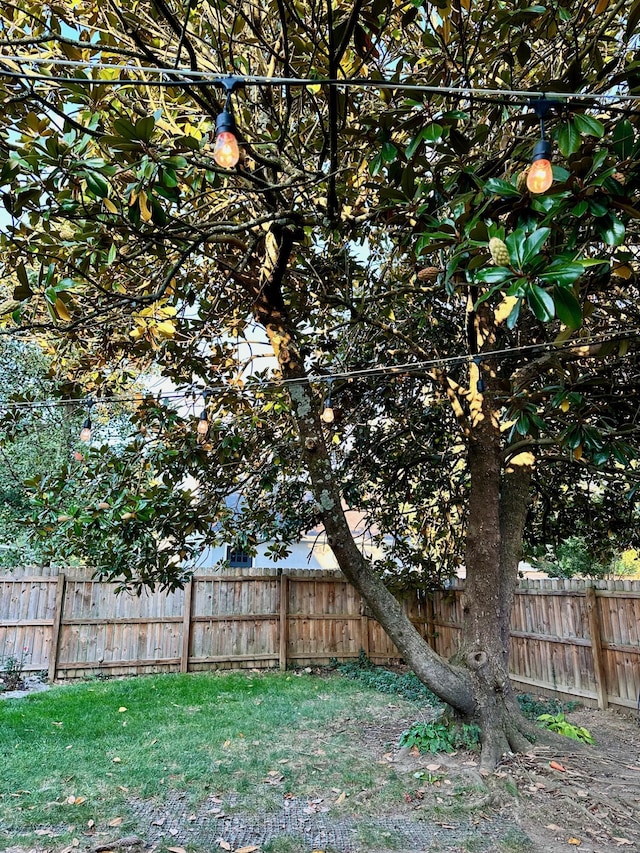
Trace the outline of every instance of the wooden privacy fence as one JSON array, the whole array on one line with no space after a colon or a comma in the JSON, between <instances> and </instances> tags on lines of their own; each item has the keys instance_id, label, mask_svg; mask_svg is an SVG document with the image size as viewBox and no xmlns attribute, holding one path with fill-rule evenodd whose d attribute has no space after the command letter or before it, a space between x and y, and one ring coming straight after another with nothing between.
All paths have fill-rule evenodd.
<instances>
[{"instance_id":1,"label":"wooden privacy fence","mask_svg":"<svg viewBox=\"0 0 640 853\"><path fill-rule=\"evenodd\" d=\"M0 576L0 664L10 656L22 661L25 671L47 671L50 679L81 677L99 673L114 675L245 667L280 667L323 663L357 657L362 648L374 662L397 661L399 654L375 619L370 617L359 596L339 572L253 570L239 575L225 573L196 576L185 589L174 593L115 594L115 585L64 575L37 576L33 572L22 577ZM640 690L640 583L561 581L521 581L517 592L511 627L511 674L515 684L526 689L547 690L608 706L635 708ZM402 599L408 614L429 643L444 657L455 653L460 635L462 583L429 597L413 592Z\"/></svg>"}]
</instances>

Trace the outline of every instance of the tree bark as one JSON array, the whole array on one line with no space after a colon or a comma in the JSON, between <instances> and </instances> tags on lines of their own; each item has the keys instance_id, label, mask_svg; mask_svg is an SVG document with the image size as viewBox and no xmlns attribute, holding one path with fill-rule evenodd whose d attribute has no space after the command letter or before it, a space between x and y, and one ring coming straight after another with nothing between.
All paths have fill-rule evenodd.
<instances>
[{"instance_id":1,"label":"tree bark","mask_svg":"<svg viewBox=\"0 0 640 853\"><path fill-rule=\"evenodd\" d=\"M463 602L464 618L461 652L455 661L447 661L437 654L420 635L397 600L389 591L357 547L345 516L339 484L333 472L317 401L306 376L302 359L296 345L294 328L288 319L285 304L273 280L258 293L254 309L256 318L265 329L289 388L293 416L297 425L302 456L309 474L312 493L331 548L344 575L359 592L403 657L422 682L456 711L461 719L478 722L481 730L483 767L493 767L505 751L525 749L530 743L525 737L531 729L520 713L509 682L505 642L508 632L510 597L502 593L501 512L501 450L499 425L488 396L479 400L469 440L469 464L471 487L467 544L467 579Z\"/></svg>"}]
</instances>

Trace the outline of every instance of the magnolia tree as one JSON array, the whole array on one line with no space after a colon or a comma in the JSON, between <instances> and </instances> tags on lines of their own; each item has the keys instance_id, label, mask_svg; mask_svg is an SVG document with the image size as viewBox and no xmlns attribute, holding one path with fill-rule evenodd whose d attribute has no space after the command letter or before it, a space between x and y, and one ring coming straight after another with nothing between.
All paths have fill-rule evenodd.
<instances>
[{"instance_id":1,"label":"magnolia tree","mask_svg":"<svg viewBox=\"0 0 640 853\"><path fill-rule=\"evenodd\" d=\"M73 5L16 0L1 9L0 187L6 211L2 228L3 334L35 336L51 350L60 380L105 404L139 375L160 376L179 400L145 394L136 403L134 439L119 456L95 448L37 485L39 530L63 534L108 577L135 584L180 585L194 542L235 534L249 547L268 534L275 560L304 528L321 521L338 562L417 675L462 717L480 723L486 767L508 749L526 749L530 734L508 682L508 626L532 481L560 459L569 482L595 467L631 481L636 450L638 292L636 246L639 174L638 115L625 95L640 85L633 42L640 6L606 2L552 4L347 2L177 3L172 0L83 0ZM353 540L343 508L360 508L381 533L393 534L392 564L431 578L464 561L463 631L455 660L444 660L429 647ZM525 181L542 114L552 148L553 184L528 189ZM215 159L216 119L226 105L234 112L241 152L237 165ZM73 504L79 479L89 484L90 501ZM189 404L208 413L199 433ZM334 421L320 419L330 393ZM229 510L230 494L238 496L239 513ZM273 362L260 360L266 343Z\"/></svg>"}]
</instances>

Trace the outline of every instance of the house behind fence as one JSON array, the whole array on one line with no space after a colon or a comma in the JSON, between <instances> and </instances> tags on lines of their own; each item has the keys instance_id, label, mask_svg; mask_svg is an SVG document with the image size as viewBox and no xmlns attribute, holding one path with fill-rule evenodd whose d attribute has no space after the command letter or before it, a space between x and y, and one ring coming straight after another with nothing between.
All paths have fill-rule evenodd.
<instances>
[{"instance_id":1,"label":"house behind fence","mask_svg":"<svg viewBox=\"0 0 640 853\"><path fill-rule=\"evenodd\" d=\"M0 667L10 656L22 662L25 671L46 671L51 680L102 674L118 676L155 672L196 671L217 668L265 668L327 664L334 658L342 660L358 657L361 649L376 663L398 660L399 653L351 586L338 571L285 570L235 570L194 577L185 589L172 593L115 594L115 584L97 582L78 571L20 569L0 576ZM519 583L511 624L511 674L515 685L527 690L548 691L604 707L636 708L640 689L640 582L525 581ZM461 626L461 600L462 582L451 589L426 596L419 592L406 593L402 602L414 624L436 651L445 656L455 653Z\"/></svg>"}]
</instances>

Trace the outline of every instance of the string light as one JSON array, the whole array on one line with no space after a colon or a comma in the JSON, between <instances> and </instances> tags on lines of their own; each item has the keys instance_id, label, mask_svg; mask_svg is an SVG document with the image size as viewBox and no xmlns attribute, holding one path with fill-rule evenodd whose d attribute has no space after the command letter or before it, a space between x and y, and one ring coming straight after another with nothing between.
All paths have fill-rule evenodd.
<instances>
[{"instance_id":1,"label":"string light","mask_svg":"<svg viewBox=\"0 0 640 853\"><path fill-rule=\"evenodd\" d=\"M335 419L335 414L332 405L331 395L332 387L332 380L329 378L327 385L327 394L323 405L323 409L320 416L321 421L326 424L329 425L333 423Z\"/></svg>"},{"instance_id":2,"label":"string light","mask_svg":"<svg viewBox=\"0 0 640 853\"><path fill-rule=\"evenodd\" d=\"M237 132L235 120L233 114L231 97L233 92L240 84L236 78L230 77L222 81L227 93L225 106L223 110L218 116L216 122L216 140L213 155L214 160L222 169L233 169L239 161L240 153L237 138Z\"/></svg>"},{"instance_id":3,"label":"string light","mask_svg":"<svg viewBox=\"0 0 640 853\"><path fill-rule=\"evenodd\" d=\"M83 424L79 437L82 442L89 443L91 439L92 433L92 425L90 415L93 402L92 400L88 400L87 403L88 409L87 416Z\"/></svg>"},{"instance_id":4,"label":"string light","mask_svg":"<svg viewBox=\"0 0 640 853\"><path fill-rule=\"evenodd\" d=\"M208 434L210 428L210 424L208 416L208 402L212 392L211 389L205 389L203 393L203 408L199 416L196 429L198 437L202 440L204 440Z\"/></svg>"},{"instance_id":5,"label":"string light","mask_svg":"<svg viewBox=\"0 0 640 853\"><path fill-rule=\"evenodd\" d=\"M540 120L540 127L541 137L534 147L532 158L532 163L527 175L527 187L533 194L540 194L546 192L551 186L553 182L553 172L550 159L551 155L551 144L545 137L544 119L547 111L556 103L545 98L540 98L534 105L534 109Z\"/></svg>"},{"instance_id":6,"label":"string light","mask_svg":"<svg viewBox=\"0 0 640 853\"><path fill-rule=\"evenodd\" d=\"M511 89L495 89L467 86L425 85L400 79L380 79L353 77L341 79L319 78L271 77L255 75L245 75L234 78L241 86L299 87L335 86L343 88L362 88L387 89L436 95L453 95L463 97L504 97L520 99L521 105L530 105L531 98L548 99L565 102L570 100L589 101L595 104L612 103L636 103L639 95L620 93L561 92ZM0 76L31 81L39 80L84 85L120 85L124 84L163 85L174 87L191 87L195 85L225 85L225 78L213 72L181 68L112 63L87 60L72 60L55 57L8 55L0 55L0 62L10 62L20 65L44 65L53 67L76 68L86 71L98 70L119 71L131 74L145 74L171 77L165 81L152 81L142 78L88 79L84 77L71 77L67 78L16 72L0 67Z\"/></svg>"}]
</instances>

